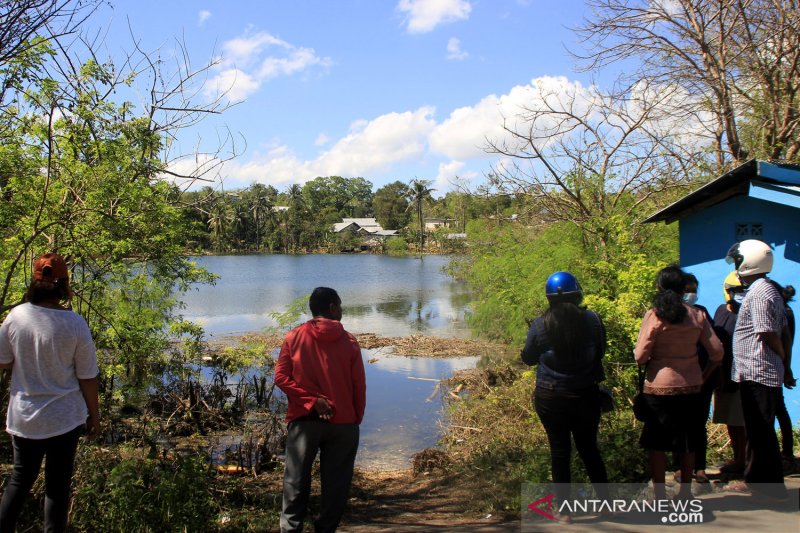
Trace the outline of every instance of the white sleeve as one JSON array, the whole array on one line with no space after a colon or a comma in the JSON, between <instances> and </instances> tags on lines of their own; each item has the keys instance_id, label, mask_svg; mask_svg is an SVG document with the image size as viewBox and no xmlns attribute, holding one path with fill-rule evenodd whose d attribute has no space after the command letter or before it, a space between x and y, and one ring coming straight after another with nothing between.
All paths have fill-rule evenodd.
<instances>
[{"instance_id":1,"label":"white sleeve","mask_svg":"<svg viewBox=\"0 0 800 533\"><path fill-rule=\"evenodd\" d=\"M10 319L7 317L0 327L0 364L6 364L14 362L14 356L8 334Z\"/></svg>"},{"instance_id":2,"label":"white sleeve","mask_svg":"<svg viewBox=\"0 0 800 533\"><path fill-rule=\"evenodd\" d=\"M77 379L89 379L97 377L99 371L96 356L96 349L89 328L82 316L76 314L77 319L77 334L78 338L75 355L75 368Z\"/></svg>"}]
</instances>

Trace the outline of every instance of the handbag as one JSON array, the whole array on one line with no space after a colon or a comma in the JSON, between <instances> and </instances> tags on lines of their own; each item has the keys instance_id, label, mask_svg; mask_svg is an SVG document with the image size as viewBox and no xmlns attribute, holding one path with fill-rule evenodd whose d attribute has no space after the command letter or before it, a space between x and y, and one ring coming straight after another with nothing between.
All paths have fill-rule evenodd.
<instances>
[{"instance_id":1,"label":"handbag","mask_svg":"<svg viewBox=\"0 0 800 533\"><path fill-rule=\"evenodd\" d=\"M646 422L650 420L652 416L652 412L643 391L647 364L643 367L638 367L638 392L633 400L633 412L636 419L642 422Z\"/></svg>"},{"instance_id":2,"label":"handbag","mask_svg":"<svg viewBox=\"0 0 800 533\"><path fill-rule=\"evenodd\" d=\"M604 385L598 383L598 394L600 409L601 413L607 413L613 411L614 409L613 395L610 389Z\"/></svg>"}]
</instances>

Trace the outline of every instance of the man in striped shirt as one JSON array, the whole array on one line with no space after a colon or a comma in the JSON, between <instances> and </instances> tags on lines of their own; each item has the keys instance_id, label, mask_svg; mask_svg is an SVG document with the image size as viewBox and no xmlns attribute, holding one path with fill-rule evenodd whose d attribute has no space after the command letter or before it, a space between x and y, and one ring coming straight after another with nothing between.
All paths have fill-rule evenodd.
<instances>
[{"instance_id":1,"label":"man in striped shirt","mask_svg":"<svg viewBox=\"0 0 800 533\"><path fill-rule=\"evenodd\" d=\"M747 288L747 294L740 308L733 338L733 363L731 373L732 381L739 383L746 431L748 440L745 480L754 496L776 501L784 500L788 497L784 483L780 450L774 426L776 409L779 401L784 380L784 363L787 347L785 343L786 318L782 296L773 283L765 276L772 270L773 256L770 246L758 240L746 240L733 246L728 253L728 259L734 262L743 285Z\"/></svg>"}]
</instances>

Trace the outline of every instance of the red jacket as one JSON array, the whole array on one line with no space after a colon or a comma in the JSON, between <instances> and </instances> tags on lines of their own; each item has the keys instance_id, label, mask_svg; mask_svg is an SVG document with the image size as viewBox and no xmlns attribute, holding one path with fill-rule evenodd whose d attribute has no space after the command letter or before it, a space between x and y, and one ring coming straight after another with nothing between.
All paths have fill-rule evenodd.
<instances>
[{"instance_id":1,"label":"red jacket","mask_svg":"<svg viewBox=\"0 0 800 533\"><path fill-rule=\"evenodd\" d=\"M289 332L285 337L275 369L274 382L288 397L287 423L311 413L317 397L322 397L331 404L333 415L329 422L344 424L361 422L364 414L366 399L366 385L364 368L360 348L354 336L346 332L339 321L319 317L311 320Z\"/></svg>"}]
</instances>

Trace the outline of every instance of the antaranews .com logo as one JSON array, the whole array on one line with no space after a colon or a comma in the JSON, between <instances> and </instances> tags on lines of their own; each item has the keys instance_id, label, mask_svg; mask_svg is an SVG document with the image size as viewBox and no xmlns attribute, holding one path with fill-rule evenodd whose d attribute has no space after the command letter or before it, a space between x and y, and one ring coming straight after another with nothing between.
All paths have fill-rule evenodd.
<instances>
[{"instance_id":1,"label":"antaranews .com logo","mask_svg":"<svg viewBox=\"0 0 800 533\"><path fill-rule=\"evenodd\" d=\"M593 524L609 522L618 524L626 531L660 531L669 526L692 526L691 531L700 531L713 523L717 529L723 527L732 531L739 530L752 532L752 523L742 519L741 512L753 512L752 520L759 520L758 533L797 531L800 524L800 493L797 486L787 487L782 484L752 484L746 486L747 490L729 488L724 484L693 485L694 495L690 498L682 498L676 493L681 485L668 485L666 499L656 499L652 487L647 484L605 484L594 486L590 484L539 484L527 483L522 485L521 502L522 532L537 531L548 529L570 531L575 530L590 531ZM572 524L571 528L562 527L567 522Z\"/></svg>"},{"instance_id":2,"label":"antaranews .com logo","mask_svg":"<svg viewBox=\"0 0 800 533\"><path fill-rule=\"evenodd\" d=\"M659 515L661 523L678 525L687 524L703 524L703 506L702 501L697 499L685 500L678 499L664 500L608 499L589 498L566 499L553 503L556 498L556 493L551 493L528 504L526 509L548 520L558 521L565 516L616 516L635 513L652 516Z\"/></svg>"}]
</instances>

